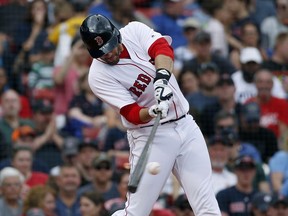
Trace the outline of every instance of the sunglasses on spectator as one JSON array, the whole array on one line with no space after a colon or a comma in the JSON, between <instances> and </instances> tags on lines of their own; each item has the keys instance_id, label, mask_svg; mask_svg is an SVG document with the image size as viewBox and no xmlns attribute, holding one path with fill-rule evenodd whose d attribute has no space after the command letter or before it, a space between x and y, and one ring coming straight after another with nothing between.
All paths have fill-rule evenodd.
<instances>
[{"instance_id":1,"label":"sunglasses on spectator","mask_svg":"<svg viewBox=\"0 0 288 216\"><path fill-rule=\"evenodd\" d=\"M99 170L104 170L102 169L106 170L110 170L111 168L111 166L107 164L101 164L94 167L96 168L94 169Z\"/></svg>"}]
</instances>

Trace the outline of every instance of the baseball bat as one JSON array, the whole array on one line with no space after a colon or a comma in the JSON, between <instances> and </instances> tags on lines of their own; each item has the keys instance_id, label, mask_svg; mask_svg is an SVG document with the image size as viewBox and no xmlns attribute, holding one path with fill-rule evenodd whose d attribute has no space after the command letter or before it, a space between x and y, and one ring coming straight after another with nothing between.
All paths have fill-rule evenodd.
<instances>
[{"instance_id":1,"label":"baseball bat","mask_svg":"<svg viewBox=\"0 0 288 216\"><path fill-rule=\"evenodd\" d=\"M133 173L131 175L130 182L129 180L128 187L128 191L132 193L135 193L137 190L139 183L144 172L146 167L147 162L149 155L151 144L155 136L156 131L158 127L160 120L160 113L158 113L153 126L150 134L145 145L137 163Z\"/></svg>"}]
</instances>

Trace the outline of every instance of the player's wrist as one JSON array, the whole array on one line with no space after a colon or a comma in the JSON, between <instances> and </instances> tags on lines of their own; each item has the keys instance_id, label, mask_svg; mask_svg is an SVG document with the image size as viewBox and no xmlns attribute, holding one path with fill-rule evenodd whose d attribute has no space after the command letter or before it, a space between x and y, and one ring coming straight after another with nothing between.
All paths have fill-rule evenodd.
<instances>
[{"instance_id":1,"label":"player's wrist","mask_svg":"<svg viewBox=\"0 0 288 216\"><path fill-rule=\"evenodd\" d=\"M171 72L168 70L164 68L160 68L156 70L156 75L154 79L154 83L158 80L166 80L168 82L171 76Z\"/></svg>"}]
</instances>

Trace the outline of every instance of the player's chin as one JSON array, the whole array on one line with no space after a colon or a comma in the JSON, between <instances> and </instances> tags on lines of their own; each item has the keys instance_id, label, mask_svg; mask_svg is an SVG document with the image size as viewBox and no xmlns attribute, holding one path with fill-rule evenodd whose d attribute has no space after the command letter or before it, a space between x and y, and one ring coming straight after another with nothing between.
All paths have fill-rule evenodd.
<instances>
[{"instance_id":1,"label":"player's chin","mask_svg":"<svg viewBox=\"0 0 288 216\"><path fill-rule=\"evenodd\" d=\"M116 59L106 60L106 63L110 65L115 65L119 62L119 58L114 58Z\"/></svg>"}]
</instances>

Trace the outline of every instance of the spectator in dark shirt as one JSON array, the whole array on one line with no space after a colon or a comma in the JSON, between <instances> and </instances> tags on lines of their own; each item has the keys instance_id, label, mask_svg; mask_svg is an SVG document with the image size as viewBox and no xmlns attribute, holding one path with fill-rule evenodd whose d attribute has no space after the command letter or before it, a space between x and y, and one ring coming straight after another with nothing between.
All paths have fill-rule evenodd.
<instances>
[{"instance_id":1,"label":"spectator in dark shirt","mask_svg":"<svg viewBox=\"0 0 288 216\"><path fill-rule=\"evenodd\" d=\"M78 196L77 195L77 191L80 184L81 183L80 174L78 170L75 166L67 165L62 165L60 169L60 172L59 176L57 180L57 184L59 188L58 196L56 200L56 214L59 216L81 216L80 209L80 201Z\"/></svg>"},{"instance_id":2,"label":"spectator in dark shirt","mask_svg":"<svg viewBox=\"0 0 288 216\"><path fill-rule=\"evenodd\" d=\"M199 86L199 91L186 95L186 99L188 100L190 107L190 109L193 115L197 120L197 114L201 116L202 110L203 112L204 107L215 103L217 101L216 94L216 85L219 80L219 68L214 63L210 62L208 63L204 63L200 65L200 67L197 72L198 72Z\"/></svg>"},{"instance_id":3,"label":"spectator in dark shirt","mask_svg":"<svg viewBox=\"0 0 288 216\"><path fill-rule=\"evenodd\" d=\"M199 69L201 64L209 62L212 62L218 66L220 74L221 73L226 73L231 74L235 72L236 70L229 60L216 54L212 53L211 48L211 38L210 34L203 31L199 31L194 38L195 48L195 52L196 54L194 58L190 60L184 62L183 68L187 67L188 68L194 72L197 72Z\"/></svg>"},{"instance_id":4,"label":"spectator in dark shirt","mask_svg":"<svg viewBox=\"0 0 288 216\"><path fill-rule=\"evenodd\" d=\"M69 132L73 135L79 138L83 138L88 136L92 139L95 139L97 136L106 119L104 115L104 109L102 101L94 95L90 88L88 84L88 72L86 74L80 77L78 82L80 89L80 94L74 96L71 102L69 107L68 112ZM88 134L89 131L89 136Z\"/></svg>"},{"instance_id":5,"label":"spectator in dark shirt","mask_svg":"<svg viewBox=\"0 0 288 216\"><path fill-rule=\"evenodd\" d=\"M101 193L102 194L105 201L114 198L119 197L119 192L117 189L117 183L112 180L113 172L112 161L110 157L106 154L105 153L101 153L101 154L94 158L93 162L92 163L93 168L92 175L93 176L92 183L84 186L79 189L79 195L83 194L85 192L89 191L94 190Z\"/></svg>"},{"instance_id":6,"label":"spectator in dark shirt","mask_svg":"<svg viewBox=\"0 0 288 216\"><path fill-rule=\"evenodd\" d=\"M223 216L246 216L250 214L251 208L251 202L252 198L256 192L253 188L253 184L252 184L256 171L256 166L254 160L250 156L244 155L235 161L235 173L237 177L237 181L236 185L223 190L219 192L216 196L222 215Z\"/></svg>"},{"instance_id":7,"label":"spectator in dark shirt","mask_svg":"<svg viewBox=\"0 0 288 216\"><path fill-rule=\"evenodd\" d=\"M220 111L221 110L225 110L227 113L236 114L236 115L240 113L240 110L241 104L236 102L234 97L235 89L234 83L232 79L229 74L222 74L224 75L220 75L220 78L216 86L216 94L217 100L215 103L205 106L201 114L200 119L200 125L204 135L208 137L214 134L214 122L216 113Z\"/></svg>"}]
</instances>

